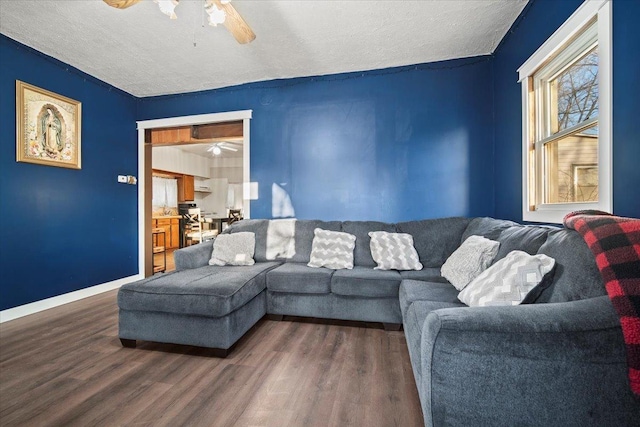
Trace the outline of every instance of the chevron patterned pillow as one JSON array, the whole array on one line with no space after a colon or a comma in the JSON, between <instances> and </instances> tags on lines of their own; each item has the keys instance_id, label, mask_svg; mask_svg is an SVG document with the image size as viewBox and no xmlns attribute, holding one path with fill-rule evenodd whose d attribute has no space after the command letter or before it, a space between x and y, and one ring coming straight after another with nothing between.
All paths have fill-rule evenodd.
<instances>
[{"instance_id":1,"label":"chevron patterned pillow","mask_svg":"<svg viewBox=\"0 0 640 427\"><path fill-rule=\"evenodd\" d=\"M371 238L370 245L372 257L378 265L373 269L388 270L422 270L423 266L420 262L417 252L414 246L413 238L410 234L402 233L391 233L382 231L368 232Z\"/></svg>"},{"instance_id":2,"label":"chevron patterned pillow","mask_svg":"<svg viewBox=\"0 0 640 427\"><path fill-rule=\"evenodd\" d=\"M354 252L356 237L351 234L343 232L330 231L317 228L314 231L314 237L312 243L312 248L308 265L310 267L324 267L332 269L352 269L354 262Z\"/></svg>"},{"instance_id":3,"label":"chevron patterned pillow","mask_svg":"<svg viewBox=\"0 0 640 427\"><path fill-rule=\"evenodd\" d=\"M469 306L511 306L521 304L527 295L535 290L538 285L544 286L546 275L551 276L556 260L543 254L530 255L522 251L515 250L484 271L463 289L457 296L460 301Z\"/></svg>"}]
</instances>

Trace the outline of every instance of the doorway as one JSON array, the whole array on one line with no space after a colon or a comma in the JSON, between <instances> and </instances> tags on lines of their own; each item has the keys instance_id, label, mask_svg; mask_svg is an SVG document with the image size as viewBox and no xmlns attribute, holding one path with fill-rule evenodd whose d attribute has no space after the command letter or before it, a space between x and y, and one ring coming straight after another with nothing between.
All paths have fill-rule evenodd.
<instances>
[{"instance_id":1,"label":"doorway","mask_svg":"<svg viewBox=\"0 0 640 427\"><path fill-rule=\"evenodd\" d=\"M152 221L152 204L151 200L152 184L152 146L152 131L167 128L193 127L239 121L242 127L242 196L243 214L245 218L250 218L250 122L252 115L252 109L232 112L217 113L157 119L137 122L138 130L138 154L139 158L138 169L138 206L139 216L138 220L139 236L139 271L147 277L153 274L153 256L151 227ZM202 127L200 131L207 131Z\"/></svg>"}]
</instances>

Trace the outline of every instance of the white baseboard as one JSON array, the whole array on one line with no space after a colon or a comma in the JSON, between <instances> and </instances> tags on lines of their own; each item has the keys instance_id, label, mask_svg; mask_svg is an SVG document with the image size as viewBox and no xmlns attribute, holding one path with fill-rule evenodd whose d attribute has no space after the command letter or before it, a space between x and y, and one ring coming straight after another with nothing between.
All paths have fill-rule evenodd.
<instances>
[{"instance_id":1,"label":"white baseboard","mask_svg":"<svg viewBox=\"0 0 640 427\"><path fill-rule=\"evenodd\" d=\"M6 322L12 320L52 308L82 299L118 288L125 284L144 278L143 274L139 274L127 277L64 294L27 304L0 311L0 323Z\"/></svg>"}]
</instances>

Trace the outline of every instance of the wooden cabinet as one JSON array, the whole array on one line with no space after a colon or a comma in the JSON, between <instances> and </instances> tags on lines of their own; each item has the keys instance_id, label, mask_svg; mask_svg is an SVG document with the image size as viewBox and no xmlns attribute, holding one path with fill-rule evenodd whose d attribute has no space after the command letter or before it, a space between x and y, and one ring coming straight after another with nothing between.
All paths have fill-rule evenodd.
<instances>
[{"instance_id":1,"label":"wooden cabinet","mask_svg":"<svg viewBox=\"0 0 640 427\"><path fill-rule=\"evenodd\" d=\"M195 195L194 175L183 175L177 178L178 192L178 202L185 202L194 201Z\"/></svg>"},{"instance_id":2,"label":"wooden cabinet","mask_svg":"<svg viewBox=\"0 0 640 427\"><path fill-rule=\"evenodd\" d=\"M156 243L165 247L169 249L179 248L180 243L179 222L179 218L158 218L152 220L152 229L160 228L164 230L164 241ZM160 239L163 238L159 235Z\"/></svg>"},{"instance_id":3,"label":"wooden cabinet","mask_svg":"<svg viewBox=\"0 0 640 427\"><path fill-rule=\"evenodd\" d=\"M179 219L173 218L171 220L170 239L169 239L171 244L170 248L179 248L180 246L180 240L179 223Z\"/></svg>"}]
</instances>

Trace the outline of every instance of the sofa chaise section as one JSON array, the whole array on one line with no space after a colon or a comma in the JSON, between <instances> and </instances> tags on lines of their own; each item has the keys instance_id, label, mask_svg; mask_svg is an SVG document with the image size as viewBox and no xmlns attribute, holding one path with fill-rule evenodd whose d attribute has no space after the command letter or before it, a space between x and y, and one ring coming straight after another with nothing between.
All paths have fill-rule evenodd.
<instances>
[{"instance_id":1,"label":"sofa chaise section","mask_svg":"<svg viewBox=\"0 0 640 427\"><path fill-rule=\"evenodd\" d=\"M119 336L124 346L135 346L135 340L141 340L208 347L220 350L219 355L224 356L230 347L266 313L266 273L279 263L257 263L253 266L233 267L205 266L156 276L140 281L124 285L118 294L118 304L120 308L119 323Z\"/></svg>"}]
</instances>

